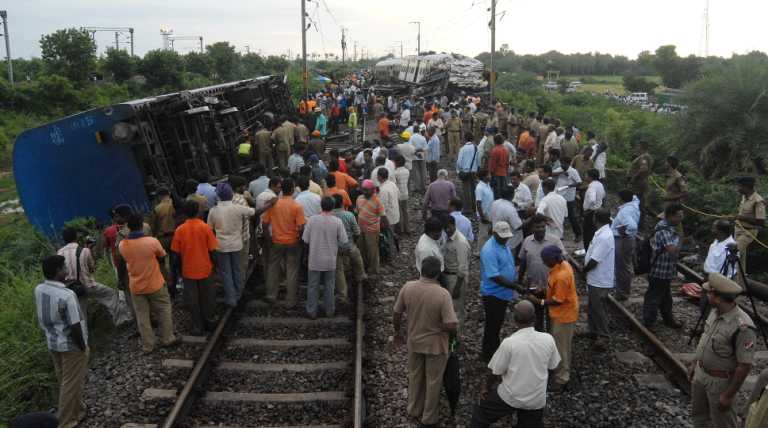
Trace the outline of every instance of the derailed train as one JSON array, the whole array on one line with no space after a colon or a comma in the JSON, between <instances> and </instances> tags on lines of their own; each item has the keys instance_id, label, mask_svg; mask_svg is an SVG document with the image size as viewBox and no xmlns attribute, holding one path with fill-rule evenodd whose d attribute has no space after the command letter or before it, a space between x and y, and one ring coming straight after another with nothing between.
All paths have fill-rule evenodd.
<instances>
[{"instance_id":1,"label":"derailed train","mask_svg":"<svg viewBox=\"0 0 768 428\"><path fill-rule=\"evenodd\" d=\"M439 94L456 92L479 93L488 89L488 83L483 63L475 59L457 54L434 54L419 56L408 56L402 59L388 59L377 63L374 67L374 85L377 93L411 94L419 96L431 96Z\"/></svg>"},{"instance_id":2,"label":"derailed train","mask_svg":"<svg viewBox=\"0 0 768 428\"><path fill-rule=\"evenodd\" d=\"M244 137L244 132L260 122L267 126L282 116L295 113L286 81L284 76L266 76L186 91L130 101L84 112L23 132L15 141L13 153L14 176L22 205L31 224L46 235L54 236L68 220L79 217L92 217L106 222L110 208L118 204L129 204L139 212L147 212L158 188L165 187L182 195L185 180L204 174L217 180L234 171L246 172L249 166L240 164L236 149Z\"/></svg>"}]
</instances>

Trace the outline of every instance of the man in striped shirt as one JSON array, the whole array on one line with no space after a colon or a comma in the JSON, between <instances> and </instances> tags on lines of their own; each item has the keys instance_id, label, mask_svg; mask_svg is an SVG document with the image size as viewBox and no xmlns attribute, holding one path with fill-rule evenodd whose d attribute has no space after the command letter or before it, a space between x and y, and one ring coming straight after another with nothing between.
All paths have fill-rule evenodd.
<instances>
[{"instance_id":1,"label":"man in striped shirt","mask_svg":"<svg viewBox=\"0 0 768 428\"><path fill-rule=\"evenodd\" d=\"M35 299L38 322L46 336L48 349L52 357L57 378L59 382L59 396L58 411L59 427L66 428L75 427L86 415L86 409L82 398L88 371L88 359L89 355L87 326L78 302L77 295L63 283L67 275L64 256L56 255L43 259L42 268L46 280L35 288Z\"/></svg>"}]
</instances>

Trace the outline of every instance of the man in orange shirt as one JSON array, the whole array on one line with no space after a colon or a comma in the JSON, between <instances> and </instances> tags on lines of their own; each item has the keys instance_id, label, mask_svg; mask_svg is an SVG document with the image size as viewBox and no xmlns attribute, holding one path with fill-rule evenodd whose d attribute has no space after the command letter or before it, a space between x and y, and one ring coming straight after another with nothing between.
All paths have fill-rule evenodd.
<instances>
[{"instance_id":1,"label":"man in orange shirt","mask_svg":"<svg viewBox=\"0 0 768 428\"><path fill-rule=\"evenodd\" d=\"M297 278L301 248L299 241L305 221L303 207L293 199L294 183L290 177L283 180L282 187L282 195L272 208L262 215L262 222L265 227L265 233L270 233L267 226L271 225L271 239L272 245L270 250L266 298L267 302L274 303L277 299L281 273L285 271L286 299L283 306L287 308L293 308L297 302Z\"/></svg>"},{"instance_id":2,"label":"man in orange shirt","mask_svg":"<svg viewBox=\"0 0 768 428\"><path fill-rule=\"evenodd\" d=\"M167 347L175 345L179 342L174 336L171 303L158 260L165 257L166 253L161 244L156 238L143 235L144 224L142 216L137 214L132 214L128 220L129 235L119 243L118 249L124 263L119 263L118 270L127 273L119 276L128 279L128 287L132 296L134 310L144 353L151 353L154 349L156 340L151 323L150 317L157 319L161 333L161 345Z\"/></svg>"},{"instance_id":3,"label":"man in orange shirt","mask_svg":"<svg viewBox=\"0 0 768 428\"><path fill-rule=\"evenodd\" d=\"M384 141L389 140L389 121L388 117L384 114L382 114L378 122L379 137Z\"/></svg>"},{"instance_id":4,"label":"man in orange shirt","mask_svg":"<svg viewBox=\"0 0 768 428\"><path fill-rule=\"evenodd\" d=\"M339 171L339 163L337 159L330 159L328 167L329 173L326 179L330 176L335 176L336 188L343 190L348 193L350 188L354 188L357 187L358 183L357 181L346 173Z\"/></svg>"},{"instance_id":5,"label":"man in orange shirt","mask_svg":"<svg viewBox=\"0 0 768 428\"><path fill-rule=\"evenodd\" d=\"M494 192L495 197L497 200L500 196L502 188L507 185L507 180L509 164L509 152L504 145L504 139L502 135L496 134L494 137L494 146L490 152L488 162L488 169L492 176L491 186Z\"/></svg>"},{"instance_id":6,"label":"man in orange shirt","mask_svg":"<svg viewBox=\"0 0 768 428\"><path fill-rule=\"evenodd\" d=\"M557 349L561 357L561 361L554 373L554 381L553 392L560 392L564 390L570 379L571 356L572 342L575 326L579 313L579 303L575 283L575 279L572 267L564 258L560 248L553 245L548 245L541 250L541 258L544 264L550 269L545 299L539 299L532 296L527 296L531 302L542 307L549 307L549 314L551 321L550 333L554 337Z\"/></svg>"},{"instance_id":7,"label":"man in orange shirt","mask_svg":"<svg viewBox=\"0 0 768 428\"><path fill-rule=\"evenodd\" d=\"M192 318L192 335L203 335L204 331L212 329L214 323L215 301L215 290L210 279L214 264L213 252L218 248L218 242L211 227L197 217L198 204L194 201L185 201L183 205L183 212L186 217L186 221L176 229L171 245L172 254L183 280L185 302Z\"/></svg>"},{"instance_id":8,"label":"man in orange shirt","mask_svg":"<svg viewBox=\"0 0 768 428\"><path fill-rule=\"evenodd\" d=\"M337 194L341 196L344 209L347 210L351 207L352 203L347 191L341 189L336 186L336 179L334 175L328 175L326 178L326 184L328 188L325 192L325 196L329 196L332 197Z\"/></svg>"},{"instance_id":9,"label":"man in orange shirt","mask_svg":"<svg viewBox=\"0 0 768 428\"><path fill-rule=\"evenodd\" d=\"M530 131L525 127L518 139L518 151L522 152L526 159L531 159L536 151L536 140L530 135Z\"/></svg>"}]
</instances>

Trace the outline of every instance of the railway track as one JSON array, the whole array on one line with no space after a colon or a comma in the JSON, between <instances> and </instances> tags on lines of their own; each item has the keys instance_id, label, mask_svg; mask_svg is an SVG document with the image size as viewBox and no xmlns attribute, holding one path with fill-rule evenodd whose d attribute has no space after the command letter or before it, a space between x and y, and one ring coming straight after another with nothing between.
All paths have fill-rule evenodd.
<instances>
[{"instance_id":1,"label":"railway track","mask_svg":"<svg viewBox=\"0 0 768 428\"><path fill-rule=\"evenodd\" d=\"M625 321L629 324L629 325L648 346L646 352L651 359L664 373L668 381L686 394L690 394L690 383L687 376L687 368L661 340L651 331L644 326L631 311L630 311L620 302L609 295L608 298L609 307ZM568 254L567 259L577 272L582 272L583 265Z\"/></svg>"},{"instance_id":2,"label":"railway track","mask_svg":"<svg viewBox=\"0 0 768 428\"><path fill-rule=\"evenodd\" d=\"M122 428L225 427L250 427L321 428L362 427L365 416L362 376L364 298L361 285L357 284L351 296L355 303L337 309L335 317L312 320L305 317L302 303L293 309L276 308L254 298L226 311L209 337L183 336L183 342L203 347L197 359L169 358L161 362L168 375L189 373L181 389L146 389L143 394L144 400L172 400L174 405L166 416L159 415L157 424L125 424ZM299 302L305 301L306 288L300 285Z\"/></svg>"}]
</instances>

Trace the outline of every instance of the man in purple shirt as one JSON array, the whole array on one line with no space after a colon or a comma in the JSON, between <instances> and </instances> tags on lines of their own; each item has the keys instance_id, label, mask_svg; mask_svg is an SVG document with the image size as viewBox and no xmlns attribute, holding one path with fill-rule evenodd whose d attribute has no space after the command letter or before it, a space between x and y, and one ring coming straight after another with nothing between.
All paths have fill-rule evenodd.
<instances>
[{"instance_id":1,"label":"man in purple shirt","mask_svg":"<svg viewBox=\"0 0 768 428\"><path fill-rule=\"evenodd\" d=\"M442 169L437 172L437 180L431 183L428 187L424 197L423 212L424 220L430 212L432 216L443 216L448 214L449 205L451 200L456 198L456 192L454 184L447 180L448 174L447 170Z\"/></svg>"},{"instance_id":2,"label":"man in purple shirt","mask_svg":"<svg viewBox=\"0 0 768 428\"><path fill-rule=\"evenodd\" d=\"M342 221L332 213L336 203L332 197L324 197L321 201L322 213L309 218L303 232L302 240L309 245L307 298L306 309L309 318L313 319L317 317L319 287L324 288L323 295L323 308L326 316L333 317L335 310L335 281L338 250L339 246L347 243L348 238Z\"/></svg>"}]
</instances>

